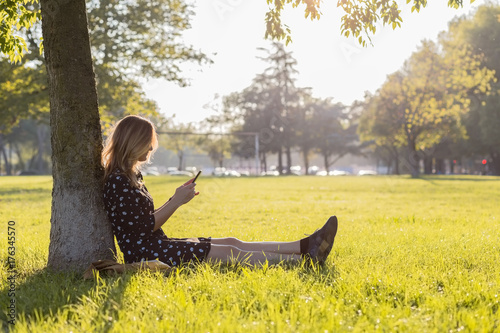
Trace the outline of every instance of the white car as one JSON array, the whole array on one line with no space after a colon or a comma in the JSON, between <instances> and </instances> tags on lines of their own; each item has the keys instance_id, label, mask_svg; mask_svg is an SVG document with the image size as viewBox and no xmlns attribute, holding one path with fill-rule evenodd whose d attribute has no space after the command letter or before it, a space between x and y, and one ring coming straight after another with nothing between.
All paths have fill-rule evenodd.
<instances>
[{"instance_id":1,"label":"white car","mask_svg":"<svg viewBox=\"0 0 500 333\"><path fill-rule=\"evenodd\" d=\"M358 176L377 175L377 172L372 170L361 170L358 172Z\"/></svg>"}]
</instances>

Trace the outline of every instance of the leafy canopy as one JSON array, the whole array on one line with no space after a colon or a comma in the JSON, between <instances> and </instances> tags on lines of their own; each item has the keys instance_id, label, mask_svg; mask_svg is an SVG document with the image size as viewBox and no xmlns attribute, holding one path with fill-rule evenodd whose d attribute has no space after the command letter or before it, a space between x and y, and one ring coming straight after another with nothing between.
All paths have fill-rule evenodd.
<instances>
[{"instance_id":1,"label":"leafy canopy","mask_svg":"<svg viewBox=\"0 0 500 333\"><path fill-rule=\"evenodd\" d=\"M15 63L20 62L24 52L28 52L28 47L23 37L22 38L18 33L33 26L37 20L41 20L41 15L39 9L34 5L39 2L36 0L3 0L0 4L0 18L2 23L0 25L0 49L1 53L9 57L10 61Z\"/></svg>"},{"instance_id":2,"label":"leafy canopy","mask_svg":"<svg viewBox=\"0 0 500 333\"><path fill-rule=\"evenodd\" d=\"M401 11L396 0L338 0L337 6L343 10L344 14L341 19L341 32L345 37L353 36L358 39L359 43L365 47L366 39L370 40L370 36L376 32L376 23L381 22L385 25L391 25L393 29L401 26L402 19L400 15ZM0 39L1 53L8 56L12 62L18 62L27 50L26 42L19 34L20 30L30 28L41 16L39 10L32 8L37 8L38 0L4 0L0 5L0 16L2 20L0 27ZM282 11L290 5L294 8L305 5L305 17L313 20L321 18L320 4L322 0L266 0L270 8L265 17L266 25L265 37L280 40L285 40L287 44L291 41L291 29L281 21ZM406 4L412 4L412 11L418 12L427 5L427 0L406 0ZM448 0L448 7L458 8L463 5L463 0ZM139 1L138 4L145 4L148 8L146 1ZM183 2L179 1L180 7Z\"/></svg>"},{"instance_id":3,"label":"leafy canopy","mask_svg":"<svg viewBox=\"0 0 500 333\"><path fill-rule=\"evenodd\" d=\"M347 37L354 36L362 46L366 46L366 39L370 40L370 36L376 32L376 23L381 22L385 25L391 25L393 29L401 26L402 18L400 15L401 11L396 1L392 0L338 0L337 7L341 8L345 14L341 17L341 34ZM305 4L305 17L312 20L319 19L322 14L320 10L321 0L266 0L270 8L266 15L266 38L269 37L279 40L285 40L287 44L291 41L291 31L289 27L281 21L281 15L286 6L291 6L295 8ZM406 3L412 5L411 12L418 11L427 5L427 0L406 0ZM448 6L455 9L463 6L463 0L448 0Z\"/></svg>"}]
</instances>

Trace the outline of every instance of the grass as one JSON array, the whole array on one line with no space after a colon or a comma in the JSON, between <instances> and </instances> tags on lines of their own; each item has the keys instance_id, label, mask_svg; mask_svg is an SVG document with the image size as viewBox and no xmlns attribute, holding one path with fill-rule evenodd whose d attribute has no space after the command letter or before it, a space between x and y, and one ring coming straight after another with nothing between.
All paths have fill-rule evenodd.
<instances>
[{"instance_id":1,"label":"grass","mask_svg":"<svg viewBox=\"0 0 500 333\"><path fill-rule=\"evenodd\" d=\"M7 224L10 219L16 222L16 256L18 275L16 281L16 326L6 323L9 303L6 267L1 268L0 324L3 331L34 332L339 332L347 331L360 332L500 332L500 207L499 203L500 178L490 177L454 176L425 177L418 179L381 177L295 177L220 179L204 177L197 182L201 195L180 210L163 228L171 237L208 236L216 237L233 236L249 241L298 239L320 227L331 214L339 217L339 230L333 250L325 266L281 265L257 268L240 265L231 266L202 264L182 267L168 274L147 272L130 273L86 282L75 273L54 273L45 269L49 243L51 179L47 177L0 177L0 258L7 259ZM148 177L146 182L158 206L167 199L184 179L172 177Z\"/></svg>"}]
</instances>

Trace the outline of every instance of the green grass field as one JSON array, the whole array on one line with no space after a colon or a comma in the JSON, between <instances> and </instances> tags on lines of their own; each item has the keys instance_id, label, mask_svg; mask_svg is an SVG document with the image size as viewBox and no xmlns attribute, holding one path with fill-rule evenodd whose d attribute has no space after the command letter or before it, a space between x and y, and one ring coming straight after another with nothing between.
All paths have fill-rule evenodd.
<instances>
[{"instance_id":1,"label":"green grass field","mask_svg":"<svg viewBox=\"0 0 500 333\"><path fill-rule=\"evenodd\" d=\"M246 241L269 240L296 240L320 227L331 214L339 217L339 230L333 250L325 266L281 265L256 268L243 265L228 266L201 264L176 269L168 274L143 271L89 281L82 279L80 275L48 272L45 268L49 245L51 182L49 177L0 177L0 257L6 262L8 221L15 220L17 276L15 297L17 317L15 326L7 324L9 299L6 266L1 268L0 323L2 331L33 332L371 332L500 332L500 178L463 176L426 177L419 179L377 176L373 177L292 177L219 179L204 177L197 182L201 195L179 210L163 228L171 237L210 236L215 237L234 236ZM146 182L158 205L162 204L185 179L171 177L148 177Z\"/></svg>"}]
</instances>

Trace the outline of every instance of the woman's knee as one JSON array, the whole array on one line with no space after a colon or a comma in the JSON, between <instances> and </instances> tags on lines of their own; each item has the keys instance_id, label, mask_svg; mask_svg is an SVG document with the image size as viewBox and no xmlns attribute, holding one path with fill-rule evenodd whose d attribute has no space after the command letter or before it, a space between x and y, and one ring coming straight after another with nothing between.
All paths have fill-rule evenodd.
<instances>
[{"instance_id":1,"label":"woman's knee","mask_svg":"<svg viewBox=\"0 0 500 333\"><path fill-rule=\"evenodd\" d=\"M228 237L226 238L218 239L215 244L226 245L235 247L239 248L243 243L242 241L234 237Z\"/></svg>"}]
</instances>

